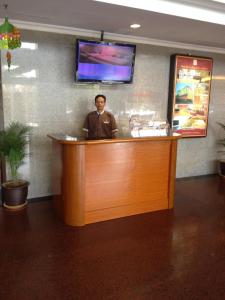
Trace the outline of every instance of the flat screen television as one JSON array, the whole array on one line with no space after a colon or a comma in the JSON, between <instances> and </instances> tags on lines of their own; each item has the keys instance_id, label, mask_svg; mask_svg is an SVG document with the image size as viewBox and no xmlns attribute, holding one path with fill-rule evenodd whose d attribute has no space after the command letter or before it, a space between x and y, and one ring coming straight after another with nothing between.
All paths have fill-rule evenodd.
<instances>
[{"instance_id":1,"label":"flat screen television","mask_svg":"<svg viewBox=\"0 0 225 300\"><path fill-rule=\"evenodd\" d=\"M76 45L76 82L91 82L114 83L132 83L133 77L136 48L136 45L128 44L111 43L98 41L77 40Z\"/></svg>"}]
</instances>

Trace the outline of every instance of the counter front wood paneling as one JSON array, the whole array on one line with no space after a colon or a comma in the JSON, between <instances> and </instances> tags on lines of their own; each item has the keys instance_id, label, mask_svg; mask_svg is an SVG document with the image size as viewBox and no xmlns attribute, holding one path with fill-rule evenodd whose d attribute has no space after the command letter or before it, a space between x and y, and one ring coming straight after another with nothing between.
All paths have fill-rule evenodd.
<instances>
[{"instance_id":1,"label":"counter front wood paneling","mask_svg":"<svg viewBox=\"0 0 225 300\"><path fill-rule=\"evenodd\" d=\"M176 153L177 137L159 137L139 139L122 139L91 141L69 141L57 136L49 136L53 141L53 190L56 209L66 224L77 226L100 221L142 213L171 208L173 207L175 173L176 169Z\"/></svg>"}]
</instances>

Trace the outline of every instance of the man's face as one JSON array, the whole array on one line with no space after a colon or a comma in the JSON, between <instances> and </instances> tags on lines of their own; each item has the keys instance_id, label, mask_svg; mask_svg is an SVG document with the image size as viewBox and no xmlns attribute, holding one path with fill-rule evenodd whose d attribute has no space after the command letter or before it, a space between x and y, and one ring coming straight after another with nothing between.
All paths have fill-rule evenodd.
<instances>
[{"instance_id":1,"label":"man's face","mask_svg":"<svg viewBox=\"0 0 225 300\"><path fill-rule=\"evenodd\" d=\"M104 110L105 105L105 101L103 97L98 97L95 102L95 105L98 111L100 112Z\"/></svg>"}]
</instances>

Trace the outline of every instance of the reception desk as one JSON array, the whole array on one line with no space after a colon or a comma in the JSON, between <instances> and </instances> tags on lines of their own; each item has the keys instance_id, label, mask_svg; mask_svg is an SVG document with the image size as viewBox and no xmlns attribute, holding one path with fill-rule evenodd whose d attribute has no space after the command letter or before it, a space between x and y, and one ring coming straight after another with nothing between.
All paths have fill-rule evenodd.
<instances>
[{"instance_id":1,"label":"reception desk","mask_svg":"<svg viewBox=\"0 0 225 300\"><path fill-rule=\"evenodd\" d=\"M122 138L107 140L80 140L76 141L61 135L48 135L52 140L52 186L54 198L54 205L57 212L66 224L76 226L81 226L86 224L143 213L172 208L174 204L174 192L176 165L177 142L178 136L148 137L150 138Z\"/></svg>"}]
</instances>

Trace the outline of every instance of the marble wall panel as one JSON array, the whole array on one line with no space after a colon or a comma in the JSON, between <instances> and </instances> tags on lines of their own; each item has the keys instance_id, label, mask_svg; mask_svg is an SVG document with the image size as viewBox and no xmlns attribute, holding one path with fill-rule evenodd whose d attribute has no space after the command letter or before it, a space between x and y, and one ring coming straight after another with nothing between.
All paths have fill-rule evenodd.
<instances>
[{"instance_id":1,"label":"marble wall panel","mask_svg":"<svg viewBox=\"0 0 225 300\"><path fill-rule=\"evenodd\" d=\"M4 50L1 57L2 69L3 100L4 122L6 126L11 120L17 120L29 124L33 127L32 140L30 147L31 155L20 171L26 179L30 181L29 198L51 195L50 175L51 157L51 141L46 137L48 133L62 132L67 134L80 136L84 118L89 111L94 110L94 96L100 92L107 96L107 110L112 111L118 123L120 137L129 135L128 121L131 113L142 113L148 111L155 111L155 118L166 119L167 110L170 54L190 52L189 51L155 46L138 44L137 49L133 84L121 85L75 84L74 79L75 57L75 41L76 37L67 35L27 31L23 30L22 35L23 42L28 42L33 49L25 48L17 49L12 52L12 66L9 72L7 68ZM217 143L219 132L217 121L225 122L225 56L193 51L192 54L213 57L214 61L213 77L209 116L208 134L206 138L194 138L184 139L179 142L177 165L177 177L183 177L216 173Z\"/></svg>"}]
</instances>

